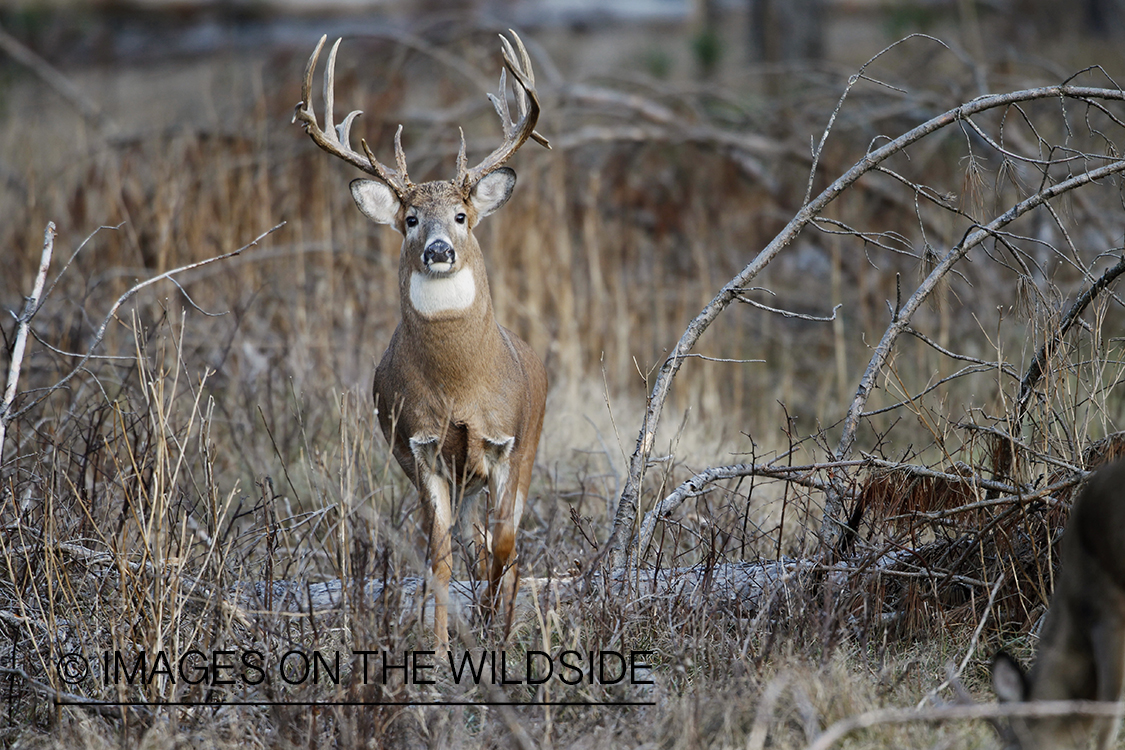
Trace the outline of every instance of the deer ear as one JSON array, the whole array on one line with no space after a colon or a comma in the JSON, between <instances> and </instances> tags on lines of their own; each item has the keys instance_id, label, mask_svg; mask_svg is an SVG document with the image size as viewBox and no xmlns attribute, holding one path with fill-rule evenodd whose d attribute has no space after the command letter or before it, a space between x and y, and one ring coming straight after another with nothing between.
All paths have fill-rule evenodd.
<instances>
[{"instance_id":1,"label":"deer ear","mask_svg":"<svg viewBox=\"0 0 1125 750\"><path fill-rule=\"evenodd\" d=\"M1003 651L998 651L993 658L991 672L993 687L994 691L1001 702L1018 702L1027 700L1029 689L1027 676L1019 665L1010 655Z\"/></svg>"},{"instance_id":2,"label":"deer ear","mask_svg":"<svg viewBox=\"0 0 1125 750\"><path fill-rule=\"evenodd\" d=\"M484 177L473 187L469 198L477 213L478 219L483 218L494 212L505 204L512 194L516 181L516 174L511 168L503 167L490 173Z\"/></svg>"},{"instance_id":3,"label":"deer ear","mask_svg":"<svg viewBox=\"0 0 1125 750\"><path fill-rule=\"evenodd\" d=\"M349 184L353 198L357 206L363 214L373 221L379 224L395 224L401 205L397 196L391 188L381 181L364 179L356 179Z\"/></svg>"}]
</instances>

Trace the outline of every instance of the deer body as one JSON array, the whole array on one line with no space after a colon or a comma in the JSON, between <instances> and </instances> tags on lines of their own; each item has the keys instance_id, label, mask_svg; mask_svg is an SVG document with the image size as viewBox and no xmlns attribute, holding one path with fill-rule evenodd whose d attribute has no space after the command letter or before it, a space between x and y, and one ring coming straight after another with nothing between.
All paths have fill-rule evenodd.
<instances>
[{"instance_id":1,"label":"deer body","mask_svg":"<svg viewBox=\"0 0 1125 750\"><path fill-rule=\"evenodd\" d=\"M1125 683L1125 462L1118 462L1093 474L1073 507L1061 541L1060 571L1043 628L1036 663L1027 676L1007 653L999 652L993 659L993 684L1000 701L1090 700L1095 701L1120 701ZM1116 731L1117 720L1107 717L1068 717L1012 720L1010 730L1003 733L1010 746L1028 750L1089 747L1091 732L1096 733L1096 748L1108 748Z\"/></svg>"},{"instance_id":2,"label":"deer body","mask_svg":"<svg viewBox=\"0 0 1125 750\"><path fill-rule=\"evenodd\" d=\"M478 497L487 491L490 503L486 517L472 521L483 577L489 581L485 599L490 611L501 601L508 613L517 587L515 536L525 505L544 414L547 383L544 367L530 346L495 321L484 259L472 230L479 221L505 204L515 187L515 173L502 165L529 136L547 145L533 129L539 111L528 55L516 36L519 54L504 40L505 64L518 82L519 122L510 122L505 95L505 75L501 73L501 96L491 98L505 125L505 143L474 169L467 169L463 141L455 180L410 183L398 135L396 139L397 170L381 165L363 142L365 156L347 146L352 114L333 132L331 111L334 64L339 42L332 48L325 77L326 131L319 128L309 105L308 89L323 37L306 68L304 99L295 114L318 145L378 178L353 180L350 190L359 209L374 222L391 225L403 235L399 280L402 318L376 370L373 389L380 425L398 463L419 491L427 531L435 601L434 630L440 648L448 644L449 583L452 575L451 533L455 509L465 519Z\"/></svg>"},{"instance_id":3,"label":"deer body","mask_svg":"<svg viewBox=\"0 0 1125 750\"><path fill-rule=\"evenodd\" d=\"M483 522L472 524L482 564L492 561L480 574L490 582L486 600L513 598L516 584L515 537L527 496L544 413L547 380L543 365L529 345L496 323L483 258L476 240L468 229L482 213L472 203L459 200L448 183L430 183L418 187L429 199L415 198L395 220L404 236L399 275L402 318L376 371L373 389L381 427L398 462L420 492L429 534L435 596L435 632L447 629L448 587L452 573L451 532L455 507L466 518L480 493L487 488L492 501L485 529ZM443 259L426 264L426 248L444 241L454 249L452 263ZM494 182L509 178L510 170L485 178ZM414 228L405 225L407 215L419 218ZM375 218L360 196L361 210ZM465 214L465 224L457 225L455 216ZM371 183L366 190L381 190L379 183Z\"/></svg>"}]
</instances>

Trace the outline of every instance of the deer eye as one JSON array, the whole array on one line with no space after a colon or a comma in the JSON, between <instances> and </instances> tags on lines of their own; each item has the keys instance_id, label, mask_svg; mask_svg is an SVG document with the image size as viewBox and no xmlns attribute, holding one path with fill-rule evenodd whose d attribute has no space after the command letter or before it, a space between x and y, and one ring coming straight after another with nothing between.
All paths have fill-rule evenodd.
<instances>
[{"instance_id":1,"label":"deer eye","mask_svg":"<svg viewBox=\"0 0 1125 750\"><path fill-rule=\"evenodd\" d=\"M407 227L414 227L418 225L418 218L415 216L409 216L405 218L405 223Z\"/></svg>"},{"instance_id":2,"label":"deer eye","mask_svg":"<svg viewBox=\"0 0 1125 750\"><path fill-rule=\"evenodd\" d=\"M455 215L455 221L459 224L464 224L467 218L465 213L462 212Z\"/></svg>"}]
</instances>

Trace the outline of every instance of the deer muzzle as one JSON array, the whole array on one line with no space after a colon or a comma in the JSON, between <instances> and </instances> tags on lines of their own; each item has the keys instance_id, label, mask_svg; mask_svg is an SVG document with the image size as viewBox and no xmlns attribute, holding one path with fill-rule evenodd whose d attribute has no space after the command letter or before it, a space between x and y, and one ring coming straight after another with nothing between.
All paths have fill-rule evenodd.
<instances>
[{"instance_id":1,"label":"deer muzzle","mask_svg":"<svg viewBox=\"0 0 1125 750\"><path fill-rule=\"evenodd\" d=\"M424 250L422 260L427 269L438 272L446 272L451 270L456 259L456 253L453 247L443 239L435 239L428 243Z\"/></svg>"}]
</instances>

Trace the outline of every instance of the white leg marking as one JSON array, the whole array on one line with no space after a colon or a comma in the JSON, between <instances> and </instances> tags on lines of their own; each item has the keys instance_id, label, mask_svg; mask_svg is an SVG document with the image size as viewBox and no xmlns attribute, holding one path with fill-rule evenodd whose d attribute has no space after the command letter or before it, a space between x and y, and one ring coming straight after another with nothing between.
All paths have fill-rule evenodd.
<instances>
[{"instance_id":1,"label":"white leg marking","mask_svg":"<svg viewBox=\"0 0 1125 750\"><path fill-rule=\"evenodd\" d=\"M495 440L484 437L483 444L483 457L484 469L488 477L489 490L494 508L499 506L503 499L510 472L510 458L514 443L514 436L507 436Z\"/></svg>"},{"instance_id":2,"label":"white leg marking","mask_svg":"<svg viewBox=\"0 0 1125 750\"><path fill-rule=\"evenodd\" d=\"M414 459L417 472L423 476L437 471L437 458L440 439L436 436L411 436L409 440L411 452Z\"/></svg>"},{"instance_id":3,"label":"white leg marking","mask_svg":"<svg viewBox=\"0 0 1125 750\"><path fill-rule=\"evenodd\" d=\"M451 522L451 495L448 480L444 477L439 454L439 438L431 436L415 436L410 438L410 444L420 482L424 487L419 488L429 499L433 508L435 527L449 529Z\"/></svg>"},{"instance_id":4,"label":"white leg marking","mask_svg":"<svg viewBox=\"0 0 1125 750\"><path fill-rule=\"evenodd\" d=\"M515 504L512 517L513 523L518 527L524 510L525 498L522 491L517 491L516 495Z\"/></svg>"},{"instance_id":5,"label":"white leg marking","mask_svg":"<svg viewBox=\"0 0 1125 750\"><path fill-rule=\"evenodd\" d=\"M425 481L428 494L432 501L434 516L434 526L449 530L451 521L449 485L440 475L434 473L428 475Z\"/></svg>"}]
</instances>

